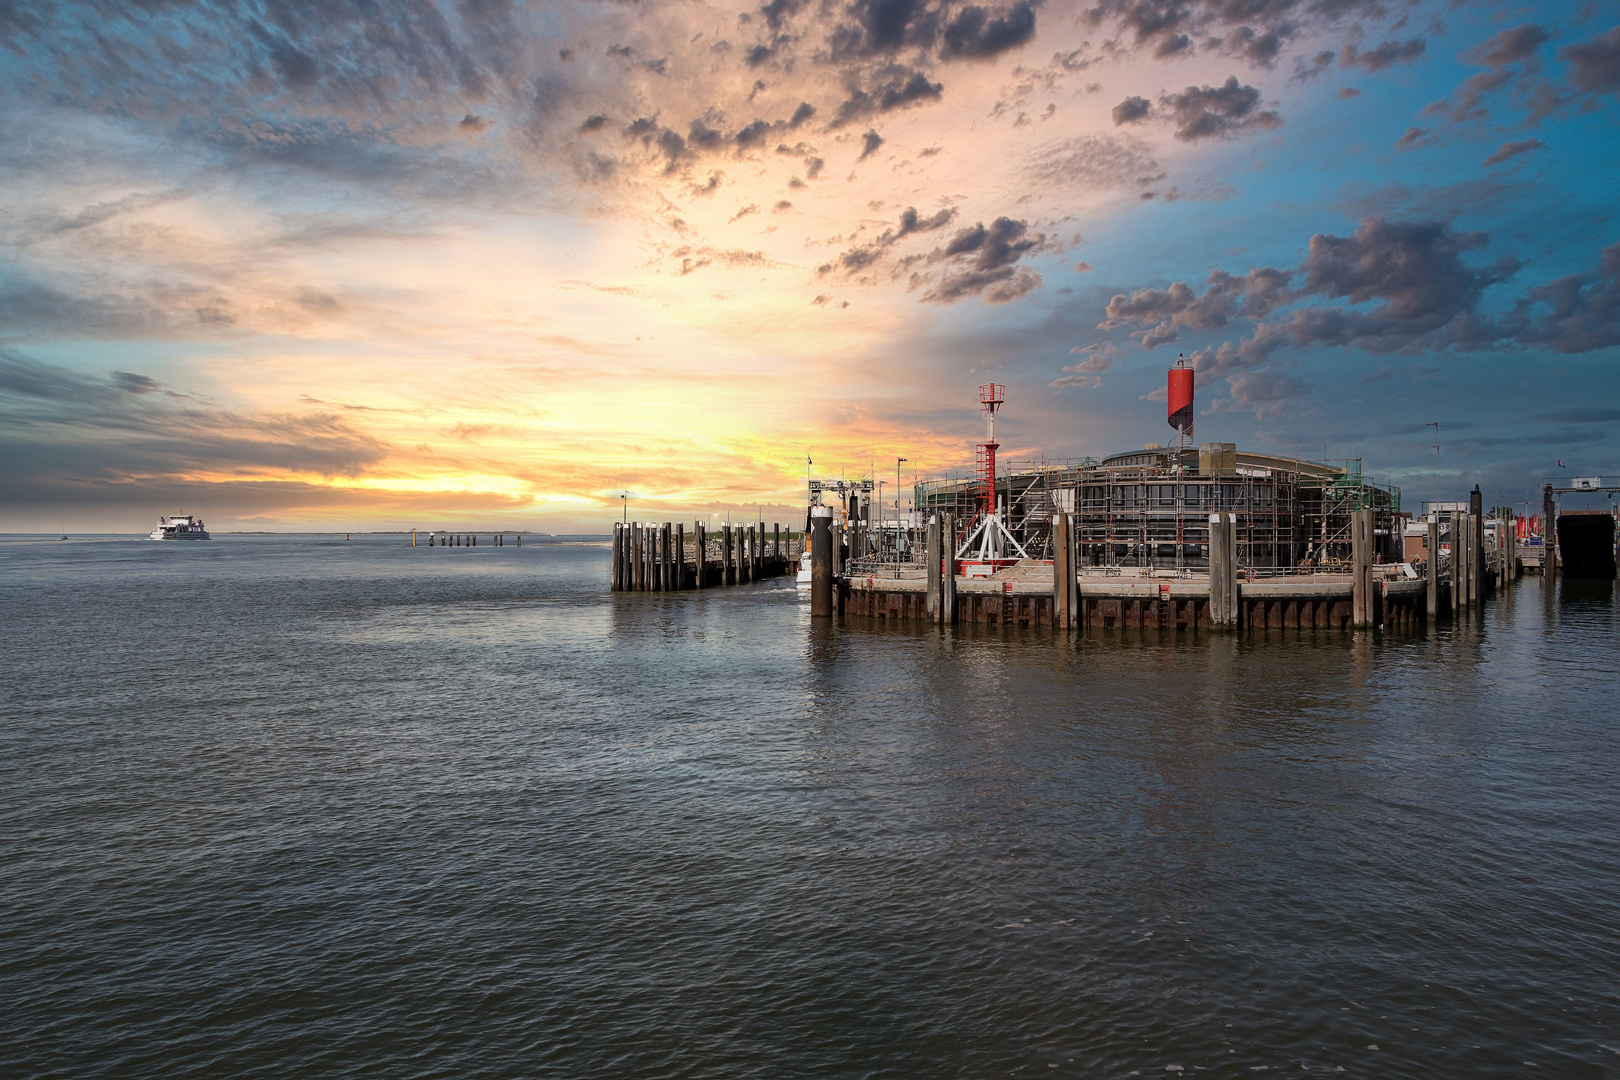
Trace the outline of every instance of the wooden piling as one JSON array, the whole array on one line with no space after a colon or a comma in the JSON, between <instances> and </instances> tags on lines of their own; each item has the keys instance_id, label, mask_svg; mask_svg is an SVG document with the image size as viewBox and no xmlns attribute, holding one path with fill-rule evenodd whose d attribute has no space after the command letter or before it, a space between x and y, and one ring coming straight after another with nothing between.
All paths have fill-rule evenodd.
<instances>
[{"instance_id":1,"label":"wooden piling","mask_svg":"<svg viewBox=\"0 0 1620 1080\"><path fill-rule=\"evenodd\" d=\"M1542 530L1542 572L1544 583L1550 587L1555 582L1557 558L1557 539L1556 508L1551 485L1547 483L1544 487L1543 497Z\"/></svg>"},{"instance_id":2,"label":"wooden piling","mask_svg":"<svg viewBox=\"0 0 1620 1080\"><path fill-rule=\"evenodd\" d=\"M705 580L706 562L706 545L707 541L706 526L701 522L694 523L695 589L703 589L708 586Z\"/></svg>"},{"instance_id":3,"label":"wooden piling","mask_svg":"<svg viewBox=\"0 0 1620 1080\"><path fill-rule=\"evenodd\" d=\"M614 524L612 536L610 571L611 591L620 591L621 585L621 567L620 560L622 536L618 522Z\"/></svg>"},{"instance_id":4,"label":"wooden piling","mask_svg":"<svg viewBox=\"0 0 1620 1080\"><path fill-rule=\"evenodd\" d=\"M1445 568L1445 575L1452 591L1444 605L1454 620L1462 611L1460 592L1461 574L1456 565L1461 559L1461 545L1456 542L1462 524L1456 513L1447 513L1447 523L1452 541L1452 552Z\"/></svg>"},{"instance_id":5,"label":"wooden piling","mask_svg":"<svg viewBox=\"0 0 1620 1080\"><path fill-rule=\"evenodd\" d=\"M833 583L831 549L831 508L819 505L812 508L810 516L811 530L810 542L812 567L811 612L812 617L831 617L833 613Z\"/></svg>"},{"instance_id":6,"label":"wooden piling","mask_svg":"<svg viewBox=\"0 0 1620 1080\"><path fill-rule=\"evenodd\" d=\"M941 537L943 560L941 575L941 595L940 618L943 625L952 625L956 620L956 592L955 521L954 514L946 511L941 520ZM864 522L861 535L865 535Z\"/></svg>"},{"instance_id":7,"label":"wooden piling","mask_svg":"<svg viewBox=\"0 0 1620 1080\"><path fill-rule=\"evenodd\" d=\"M1364 510L1352 511L1352 626L1366 627L1371 623L1370 582L1370 546L1367 526L1370 515Z\"/></svg>"},{"instance_id":8,"label":"wooden piling","mask_svg":"<svg viewBox=\"0 0 1620 1080\"><path fill-rule=\"evenodd\" d=\"M675 527L676 531L675 548L675 589L680 590L687 588L685 566L685 554L686 548L684 522L678 522Z\"/></svg>"},{"instance_id":9,"label":"wooden piling","mask_svg":"<svg viewBox=\"0 0 1620 1080\"><path fill-rule=\"evenodd\" d=\"M940 622L941 608L942 574L941 525L937 513L928 519L925 548L925 557L927 572L925 596L925 611L927 619L934 623Z\"/></svg>"},{"instance_id":10,"label":"wooden piling","mask_svg":"<svg viewBox=\"0 0 1620 1080\"><path fill-rule=\"evenodd\" d=\"M1070 608L1071 592L1068 579L1072 576L1070 533L1070 520L1066 512L1060 510L1055 517L1052 541L1053 550L1054 628L1067 629L1072 625Z\"/></svg>"},{"instance_id":11,"label":"wooden piling","mask_svg":"<svg viewBox=\"0 0 1620 1080\"><path fill-rule=\"evenodd\" d=\"M1438 513L1431 511L1427 527L1427 564L1425 573L1426 587L1426 618L1432 624L1437 620L1439 609L1439 532Z\"/></svg>"},{"instance_id":12,"label":"wooden piling","mask_svg":"<svg viewBox=\"0 0 1620 1080\"><path fill-rule=\"evenodd\" d=\"M1210 623L1211 627L1232 628L1238 623L1238 612L1236 600L1228 587L1232 572L1230 535L1226 529L1226 512L1210 514Z\"/></svg>"}]
</instances>

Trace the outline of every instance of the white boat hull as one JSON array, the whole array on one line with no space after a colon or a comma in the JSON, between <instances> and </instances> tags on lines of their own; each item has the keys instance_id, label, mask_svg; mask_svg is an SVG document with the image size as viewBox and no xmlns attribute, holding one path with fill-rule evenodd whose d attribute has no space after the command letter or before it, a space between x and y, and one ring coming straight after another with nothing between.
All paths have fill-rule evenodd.
<instances>
[{"instance_id":1,"label":"white boat hull","mask_svg":"<svg viewBox=\"0 0 1620 1080\"><path fill-rule=\"evenodd\" d=\"M205 527L202 519L191 515L177 515L159 518L158 527L149 534L151 540L207 540L211 538Z\"/></svg>"}]
</instances>

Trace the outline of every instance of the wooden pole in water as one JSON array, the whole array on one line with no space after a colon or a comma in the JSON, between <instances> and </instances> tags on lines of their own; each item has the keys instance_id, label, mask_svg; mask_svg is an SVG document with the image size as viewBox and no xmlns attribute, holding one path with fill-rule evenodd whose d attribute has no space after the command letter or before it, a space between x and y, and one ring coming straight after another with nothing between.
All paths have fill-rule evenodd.
<instances>
[{"instance_id":1,"label":"wooden pole in water","mask_svg":"<svg viewBox=\"0 0 1620 1080\"><path fill-rule=\"evenodd\" d=\"M620 546L621 538L619 524L614 522L612 536L610 566L610 591L620 591Z\"/></svg>"},{"instance_id":2,"label":"wooden pole in water","mask_svg":"<svg viewBox=\"0 0 1620 1080\"><path fill-rule=\"evenodd\" d=\"M1052 540L1053 554L1053 626L1057 629L1066 629L1070 626L1069 615L1070 591L1068 585L1069 567L1069 521L1067 513L1060 510L1055 517Z\"/></svg>"},{"instance_id":3,"label":"wooden pole in water","mask_svg":"<svg viewBox=\"0 0 1620 1080\"><path fill-rule=\"evenodd\" d=\"M650 524L642 523L638 528L638 551L640 556L639 591L650 591L653 587L653 555L652 528Z\"/></svg>"},{"instance_id":4,"label":"wooden pole in water","mask_svg":"<svg viewBox=\"0 0 1620 1080\"><path fill-rule=\"evenodd\" d=\"M930 622L939 623L941 610L942 578L941 528L939 517L935 514L928 519L925 549L926 570L925 605L925 613Z\"/></svg>"},{"instance_id":5,"label":"wooden pole in water","mask_svg":"<svg viewBox=\"0 0 1620 1080\"><path fill-rule=\"evenodd\" d=\"M1544 485L1542 513L1542 573L1545 585L1551 586L1556 576L1557 548L1557 537L1556 508L1551 484Z\"/></svg>"},{"instance_id":6,"label":"wooden pole in water","mask_svg":"<svg viewBox=\"0 0 1620 1080\"><path fill-rule=\"evenodd\" d=\"M812 508L810 518L811 529L810 544L812 568L811 617L831 617L833 613L832 591L833 587L831 548L831 508L819 505Z\"/></svg>"},{"instance_id":7,"label":"wooden pole in water","mask_svg":"<svg viewBox=\"0 0 1620 1080\"><path fill-rule=\"evenodd\" d=\"M1439 581L1439 528L1437 512L1431 511L1427 527L1427 563L1425 572L1426 590L1426 618L1431 624L1437 620L1439 607L1438 587Z\"/></svg>"},{"instance_id":8,"label":"wooden pole in water","mask_svg":"<svg viewBox=\"0 0 1620 1080\"><path fill-rule=\"evenodd\" d=\"M945 512L941 522L941 534L943 561L941 581L941 621L943 625L951 625L955 622L956 600L956 565L954 545L955 541L955 521L953 513ZM866 531L863 517L862 535L864 539Z\"/></svg>"},{"instance_id":9,"label":"wooden pole in water","mask_svg":"<svg viewBox=\"0 0 1620 1080\"><path fill-rule=\"evenodd\" d=\"M1365 510L1355 510L1352 515L1352 626L1366 627L1370 622L1368 586L1369 580L1369 556L1366 529Z\"/></svg>"},{"instance_id":10,"label":"wooden pole in water","mask_svg":"<svg viewBox=\"0 0 1620 1080\"><path fill-rule=\"evenodd\" d=\"M721 527L721 553L722 559L720 583L725 586L734 585L733 570L733 547L731 525L727 524Z\"/></svg>"},{"instance_id":11,"label":"wooden pole in water","mask_svg":"<svg viewBox=\"0 0 1620 1080\"><path fill-rule=\"evenodd\" d=\"M676 537L674 545L675 561L675 571L674 586L677 591L686 589L685 557L686 545L685 539L684 522L678 522L675 527L676 531Z\"/></svg>"}]
</instances>

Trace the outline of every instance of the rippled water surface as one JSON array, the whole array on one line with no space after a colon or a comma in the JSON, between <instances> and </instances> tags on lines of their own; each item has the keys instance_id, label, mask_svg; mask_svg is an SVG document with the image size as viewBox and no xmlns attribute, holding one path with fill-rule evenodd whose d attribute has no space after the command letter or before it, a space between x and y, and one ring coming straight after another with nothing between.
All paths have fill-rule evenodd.
<instances>
[{"instance_id":1,"label":"rippled water surface","mask_svg":"<svg viewBox=\"0 0 1620 1080\"><path fill-rule=\"evenodd\" d=\"M1306 1070L1367 1077L1620 1075L1620 615L1612 584L1523 582L1474 621L1415 634L1128 635L810 624L807 602L781 582L673 596L609 594L603 547L411 548L399 538L224 537L205 543L0 540L0 1072L7 1076L746 1077L1230 1076Z\"/></svg>"}]
</instances>

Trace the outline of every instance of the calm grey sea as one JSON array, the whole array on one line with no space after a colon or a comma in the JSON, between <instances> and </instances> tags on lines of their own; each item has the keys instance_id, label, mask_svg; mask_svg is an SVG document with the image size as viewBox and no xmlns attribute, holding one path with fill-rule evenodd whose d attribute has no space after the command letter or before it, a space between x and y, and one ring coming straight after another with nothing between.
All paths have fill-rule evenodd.
<instances>
[{"instance_id":1,"label":"calm grey sea","mask_svg":"<svg viewBox=\"0 0 1620 1080\"><path fill-rule=\"evenodd\" d=\"M811 626L807 602L782 582L670 596L609 594L604 547L409 548L408 538L223 536L207 543L0 538L0 1072L9 1077L1110 1077L1319 1072L1367 1077L1620 1075L1620 607L1612 584L1522 582L1473 622L1410 634L1102 635L1059 640L1049 631L941 630L862 623Z\"/></svg>"}]
</instances>

